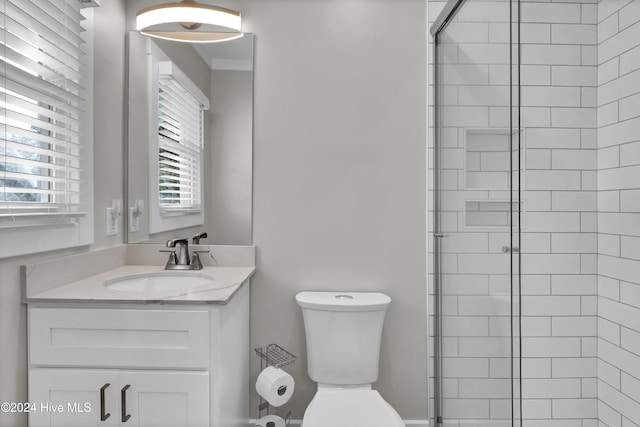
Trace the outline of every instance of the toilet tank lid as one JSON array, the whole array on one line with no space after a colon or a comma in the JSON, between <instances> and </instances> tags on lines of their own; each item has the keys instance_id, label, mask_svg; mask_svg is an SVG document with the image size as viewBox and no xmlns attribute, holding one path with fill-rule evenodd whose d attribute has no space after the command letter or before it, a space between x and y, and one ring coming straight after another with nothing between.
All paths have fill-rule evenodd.
<instances>
[{"instance_id":1,"label":"toilet tank lid","mask_svg":"<svg viewBox=\"0 0 640 427\"><path fill-rule=\"evenodd\" d=\"M299 306L303 308L310 309L332 311L384 311L391 301L391 298L385 294L369 292L312 292L307 291L296 294L296 300Z\"/></svg>"}]
</instances>

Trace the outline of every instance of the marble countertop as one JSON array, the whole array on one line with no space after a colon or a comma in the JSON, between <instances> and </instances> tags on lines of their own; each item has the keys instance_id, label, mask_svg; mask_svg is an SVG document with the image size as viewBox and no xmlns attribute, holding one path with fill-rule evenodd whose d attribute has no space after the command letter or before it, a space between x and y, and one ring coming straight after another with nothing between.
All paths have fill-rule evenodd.
<instances>
[{"instance_id":1,"label":"marble countertop","mask_svg":"<svg viewBox=\"0 0 640 427\"><path fill-rule=\"evenodd\" d=\"M140 265L125 265L53 288L25 296L24 303L76 303L161 304L226 304L240 287L254 274L255 267L226 266L222 267L207 266L200 270L183 272L186 274L210 276L214 278L213 284L180 290L136 291L119 291L106 287L105 284L124 277L150 274L157 275L165 274L170 275L181 274L178 270L164 270L164 266Z\"/></svg>"}]
</instances>

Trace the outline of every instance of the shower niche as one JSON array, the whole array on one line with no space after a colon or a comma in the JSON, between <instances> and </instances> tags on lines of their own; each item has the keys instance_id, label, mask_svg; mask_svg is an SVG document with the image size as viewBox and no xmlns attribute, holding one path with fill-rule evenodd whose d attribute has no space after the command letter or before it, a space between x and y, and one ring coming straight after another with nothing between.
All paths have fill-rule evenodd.
<instances>
[{"instance_id":1,"label":"shower niche","mask_svg":"<svg viewBox=\"0 0 640 427\"><path fill-rule=\"evenodd\" d=\"M525 174L523 168L525 164L524 157L524 135L513 132L508 128L463 128L460 135L464 148L463 184L466 194L472 194L472 198L464 200L464 228L508 228L514 220L513 216L523 213L524 203L520 200L520 207L516 201L510 201L510 193L513 182L521 182ZM520 136L520 144L512 144L513 140Z\"/></svg>"}]
</instances>

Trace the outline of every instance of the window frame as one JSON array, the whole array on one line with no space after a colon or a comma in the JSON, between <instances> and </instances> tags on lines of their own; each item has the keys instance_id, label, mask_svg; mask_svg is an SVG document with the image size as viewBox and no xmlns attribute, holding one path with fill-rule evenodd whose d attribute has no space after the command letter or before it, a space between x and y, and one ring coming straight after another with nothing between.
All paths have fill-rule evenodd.
<instances>
[{"instance_id":1,"label":"window frame","mask_svg":"<svg viewBox=\"0 0 640 427\"><path fill-rule=\"evenodd\" d=\"M0 202L1 211L7 216L0 226L0 259L5 258L81 246L90 245L94 240L93 169L93 82L94 28L94 8L98 4L91 4L78 0L84 6L80 11L84 20L78 23L83 27L82 37L84 41L82 48L84 52L83 60L84 64L81 68L83 88L81 94L83 99L79 106L81 111L79 115L80 131L79 145L82 153L79 157L80 164L78 202L82 208L76 212L52 211L54 203L47 203L40 207L33 209L33 213L27 213L17 205L13 205L9 202ZM12 211L21 213L11 216Z\"/></svg>"},{"instance_id":2,"label":"window frame","mask_svg":"<svg viewBox=\"0 0 640 427\"><path fill-rule=\"evenodd\" d=\"M149 72L150 76L148 80L150 84L149 91L150 96L148 117L150 118L149 123L148 165L149 173L148 179L149 199L149 233L154 234L167 231L195 226L204 224L204 190L203 186L204 180L204 112L210 108L210 103L208 98L200 88L178 67L171 60L156 44L149 40ZM173 77L176 81L200 102L202 106L201 135L202 140L200 154L199 183L201 205L199 209L167 209L160 206L159 188L159 155L158 118L159 108L158 101L160 69L165 66L164 73L168 63Z\"/></svg>"}]
</instances>

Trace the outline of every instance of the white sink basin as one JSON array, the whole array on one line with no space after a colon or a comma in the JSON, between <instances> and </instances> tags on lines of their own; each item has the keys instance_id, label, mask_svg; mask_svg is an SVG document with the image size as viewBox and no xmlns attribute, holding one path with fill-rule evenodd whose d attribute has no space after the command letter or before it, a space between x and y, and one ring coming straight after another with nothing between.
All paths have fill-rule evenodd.
<instances>
[{"instance_id":1,"label":"white sink basin","mask_svg":"<svg viewBox=\"0 0 640 427\"><path fill-rule=\"evenodd\" d=\"M197 273L172 272L160 273L156 273L128 276L110 280L105 282L104 286L112 290L128 292L142 292L175 291L187 290L207 286L208 288L215 289L227 287L228 284L217 283L213 276Z\"/></svg>"}]
</instances>

